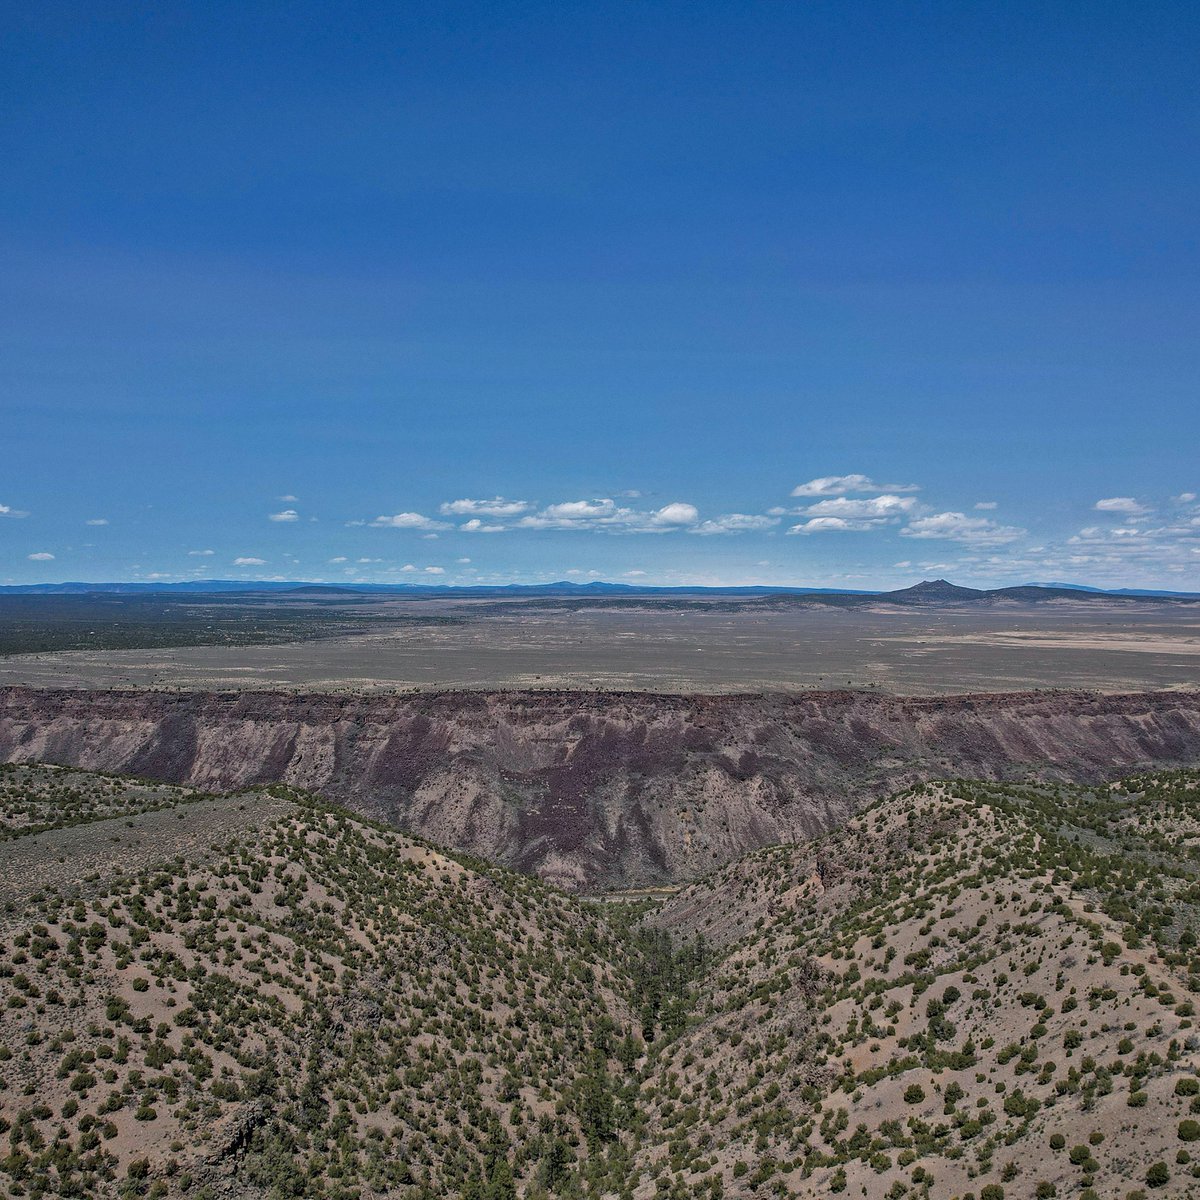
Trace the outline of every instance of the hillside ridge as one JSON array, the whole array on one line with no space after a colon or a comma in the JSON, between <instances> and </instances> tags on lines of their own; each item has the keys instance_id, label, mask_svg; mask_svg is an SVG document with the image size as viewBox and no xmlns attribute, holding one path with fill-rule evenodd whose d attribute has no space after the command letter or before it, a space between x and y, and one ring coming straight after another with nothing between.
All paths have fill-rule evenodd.
<instances>
[{"instance_id":1,"label":"hillside ridge","mask_svg":"<svg viewBox=\"0 0 1200 1200\"><path fill-rule=\"evenodd\" d=\"M1153 772L1100 788L943 780L881 798L814 844L763 847L660 901L589 903L490 863L444 850L282 786L220 796L54 767L0 767L0 852L43 869L12 872L0 907L0 1131L7 1136L0 1188L10 1196L178 1200L435 1200L628 1200L856 1196L945 1200L1200 1194L1200 1046L1193 999L1200 991L1200 772Z\"/></svg>"}]
</instances>

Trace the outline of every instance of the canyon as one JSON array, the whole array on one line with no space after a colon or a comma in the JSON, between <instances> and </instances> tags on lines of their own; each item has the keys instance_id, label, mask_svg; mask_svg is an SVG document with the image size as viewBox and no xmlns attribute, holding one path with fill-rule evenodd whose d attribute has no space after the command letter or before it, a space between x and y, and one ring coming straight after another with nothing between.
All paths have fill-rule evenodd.
<instances>
[{"instance_id":1,"label":"canyon","mask_svg":"<svg viewBox=\"0 0 1200 1200\"><path fill-rule=\"evenodd\" d=\"M1099 784L1141 770L1200 763L1200 690L1106 695L1064 691L902 698L854 691L794 694L670 695L647 693L476 691L366 695L0 688L0 761L52 763L217 791L281 784L314 793L368 817L583 893L678 883L699 877L757 847L818 837L883 795L922 781L947 778Z\"/></svg>"}]
</instances>

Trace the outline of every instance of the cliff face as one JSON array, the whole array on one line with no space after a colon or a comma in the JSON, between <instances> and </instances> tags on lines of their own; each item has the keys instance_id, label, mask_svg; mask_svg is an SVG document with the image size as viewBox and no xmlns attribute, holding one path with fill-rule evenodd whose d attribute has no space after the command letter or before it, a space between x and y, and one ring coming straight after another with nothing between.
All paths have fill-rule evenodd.
<instances>
[{"instance_id":1,"label":"cliff face","mask_svg":"<svg viewBox=\"0 0 1200 1200\"><path fill-rule=\"evenodd\" d=\"M826 831L872 798L924 779L949 776L1012 780L1033 774L1058 781L1099 782L1145 767L1200 765L1200 692L1109 695L1046 693L900 699L843 692L789 696L661 696L649 694L479 692L365 697L263 693L86 692L0 688L0 760L58 763L222 790L278 781L315 791L365 814L574 888L623 886L691 878L761 845L804 838Z\"/></svg>"}]
</instances>

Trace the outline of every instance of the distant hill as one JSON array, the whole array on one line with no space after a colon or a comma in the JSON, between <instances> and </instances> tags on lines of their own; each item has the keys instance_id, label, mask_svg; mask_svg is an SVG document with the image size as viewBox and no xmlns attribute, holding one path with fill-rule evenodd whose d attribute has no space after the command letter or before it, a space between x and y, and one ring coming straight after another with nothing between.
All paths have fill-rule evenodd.
<instances>
[{"instance_id":1,"label":"distant hill","mask_svg":"<svg viewBox=\"0 0 1200 1200\"><path fill-rule=\"evenodd\" d=\"M908 588L879 594L884 598L896 603L932 604L953 603L973 603L990 595L987 591L955 585L944 579L923 581Z\"/></svg>"},{"instance_id":2,"label":"distant hill","mask_svg":"<svg viewBox=\"0 0 1200 1200\"><path fill-rule=\"evenodd\" d=\"M1057 582L1034 582L1024 586L1039 588L1049 588L1089 592L1110 595L1165 597L1175 597L1191 599L1200 599L1200 593L1165 590L1161 589L1138 589L1134 588L1118 589L1106 589L1085 585Z\"/></svg>"},{"instance_id":3,"label":"distant hill","mask_svg":"<svg viewBox=\"0 0 1200 1200\"><path fill-rule=\"evenodd\" d=\"M535 584L481 585L354 583L331 584L306 581L242 581L217 579L154 583L128 582L70 582L0 586L0 594L194 594L239 593L256 594L304 592L488 597L519 596L690 595L703 594L753 596L792 594L870 595L874 593L824 588L758 585L739 587L673 586L636 585L598 581L583 583L560 581Z\"/></svg>"},{"instance_id":4,"label":"distant hill","mask_svg":"<svg viewBox=\"0 0 1200 1200\"><path fill-rule=\"evenodd\" d=\"M1132 605L1141 603L1178 604L1200 603L1200 595L1136 591L1103 591L1096 589L1035 584L988 589L978 589L956 585L944 579L923 581L910 587L885 592L857 593L853 592L810 594L795 592L764 597L764 603L828 607L860 607L884 604L906 607L988 607L1068 602L1073 604Z\"/></svg>"},{"instance_id":5,"label":"distant hill","mask_svg":"<svg viewBox=\"0 0 1200 1200\"><path fill-rule=\"evenodd\" d=\"M1103 591L1096 589L1045 584L1018 585L991 589L979 589L959 586L941 578L921 582L908 588L872 594L871 601L911 606L946 606L979 605L990 606L1007 603L1025 603L1032 604L1060 601L1079 603L1123 601L1200 602L1200 595L1138 591Z\"/></svg>"},{"instance_id":6,"label":"distant hill","mask_svg":"<svg viewBox=\"0 0 1200 1200\"><path fill-rule=\"evenodd\" d=\"M380 595L447 598L588 598L689 597L763 599L803 598L806 603L848 606L882 602L910 606L932 606L1010 602L1038 603L1053 600L1139 600L1200 602L1200 594L1142 589L1100 589L1083 585L1035 583L991 589L964 587L938 578L891 591L762 585L719 587L695 585L673 586L640 585L597 581L586 583L556 581L539 584L481 585L350 583L335 584L300 581L195 580L171 583L116 582L9 585L0 587L0 595L85 595L102 594L163 595L246 594L295 596Z\"/></svg>"}]
</instances>

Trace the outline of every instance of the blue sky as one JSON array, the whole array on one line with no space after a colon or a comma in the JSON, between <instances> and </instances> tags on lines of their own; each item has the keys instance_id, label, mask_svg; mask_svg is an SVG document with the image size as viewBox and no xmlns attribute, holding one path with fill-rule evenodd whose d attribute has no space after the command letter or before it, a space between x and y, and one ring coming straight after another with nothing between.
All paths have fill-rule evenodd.
<instances>
[{"instance_id":1,"label":"blue sky","mask_svg":"<svg viewBox=\"0 0 1200 1200\"><path fill-rule=\"evenodd\" d=\"M1200 8L1189 4L773 3L8 5L0 23L0 582L211 577L455 581L582 579L885 586L936 574L975 584L1043 579L1200 589L1200 257L1196 215L1200 210Z\"/></svg>"}]
</instances>

